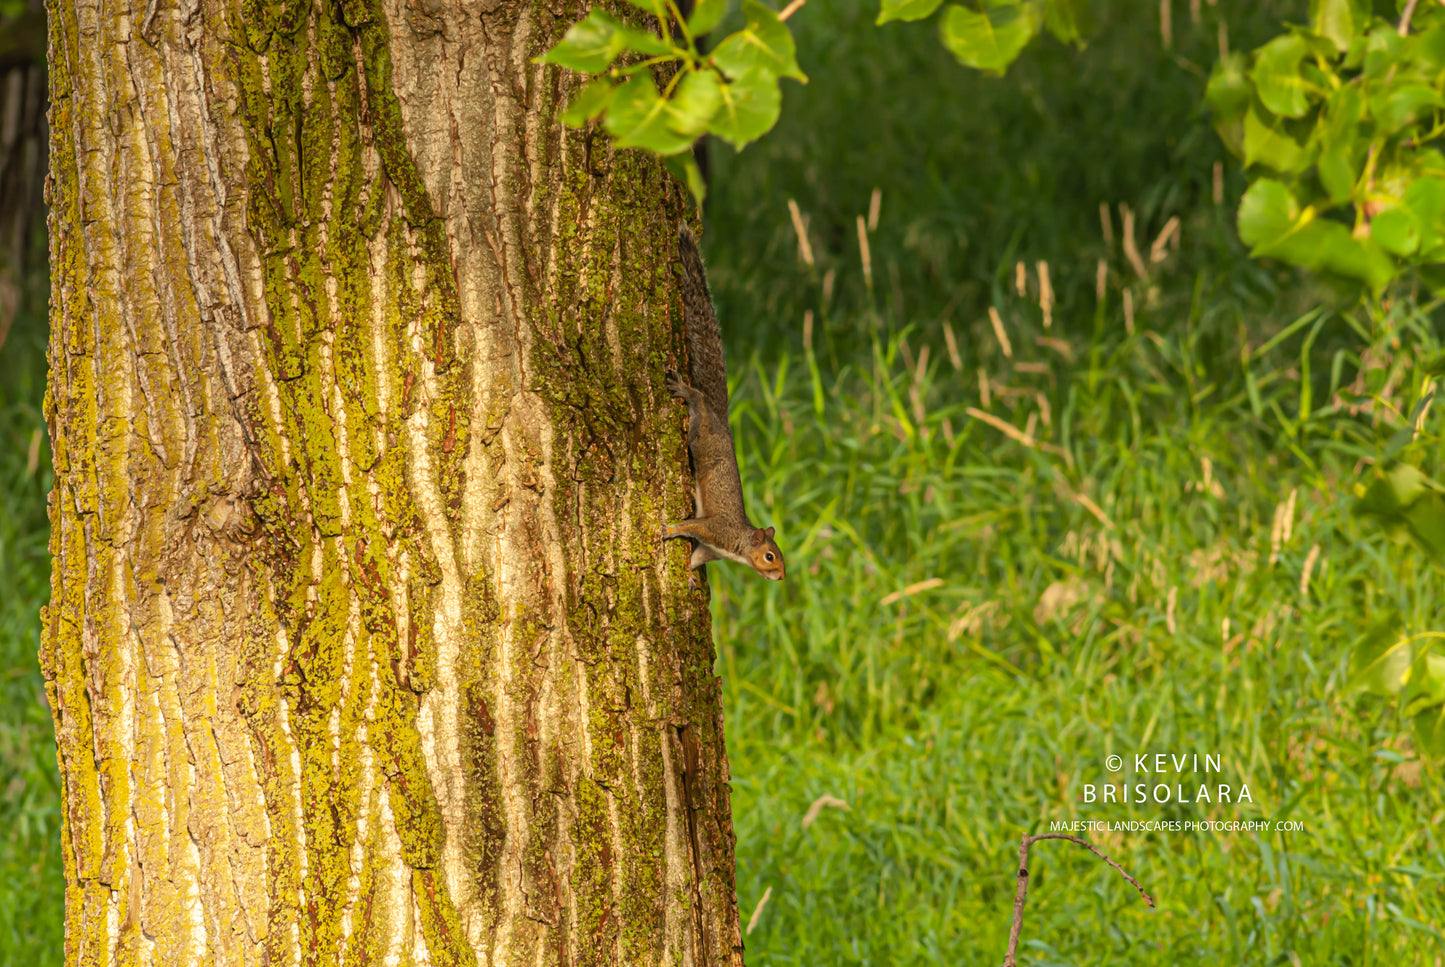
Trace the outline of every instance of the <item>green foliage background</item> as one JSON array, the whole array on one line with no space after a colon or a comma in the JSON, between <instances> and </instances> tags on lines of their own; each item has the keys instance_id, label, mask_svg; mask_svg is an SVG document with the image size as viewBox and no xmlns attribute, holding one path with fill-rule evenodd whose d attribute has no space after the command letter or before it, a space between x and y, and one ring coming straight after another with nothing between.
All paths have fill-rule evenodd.
<instances>
[{"instance_id":1,"label":"green foliage background","mask_svg":"<svg viewBox=\"0 0 1445 967\"><path fill-rule=\"evenodd\" d=\"M707 250L728 338L743 404L736 416L752 507L769 507L791 567L783 587L767 587L737 570L713 569L738 820L740 901L745 920L772 888L747 944L750 964L993 964L1003 957L1020 832L1058 820L1293 818L1305 828L1290 834L1094 833L1161 901L1152 913L1112 871L1067 843L1036 846L1023 963L1433 964L1445 911L1439 824L1445 813L1438 765L1419 758L1400 708L1347 691L1349 652L1375 622L1395 615L1415 634L1438 622L1439 570L1353 513L1353 485L1407 420L1438 338L1437 314L1397 297L1374 335L1333 286L1249 259L1233 228L1243 180L1199 104L1224 19L1231 47L1249 50L1306 15L1305 4L1203 4L1198 26L1176 2L1171 50L1161 47L1156 3L1109 4L1086 52L1038 40L1002 81L960 69L926 23L872 27L873 4L812 0L792 23L809 86L788 90L779 127L741 155L716 150ZM1084 805L1081 784L1106 782L1108 753L1218 751L1228 776L1249 781L1255 807ZM1020 445L965 412L979 407L1073 456ZM1139 279L1122 250L1119 204L1129 205L1149 279ZM877 186L882 198L865 280L856 226ZM1038 304L1038 261L1047 260L1057 301L1046 333ZM801 264L787 199L806 215L816 268ZM1172 216L1180 218L1180 248L1153 264L1148 249ZM1423 459L1438 460L1438 413L1418 438ZM820 795L846 800L804 829L802 819ZM1006 358L986 312L995 305L1014 354ZM1099 203L1110 204L1114 243L1102 239ZM1214 163L1224 162L1224 200L1213 201ZM803 348L804 313L813 310L812 359ZM955 333L962 369L951 363L944 324ZM1101 257L1110 279L1102 301L1094 291ZM1025 295L1014 289L1018 261L1026 262ZM1106 527L1075 495L1086 495L1111 523ZM1133 333L1121 303L1131 293Z\"/></svg>"},{"instance_id":2,"label":"green foliage background","mask_svg":"<svg viewBox=\"0 0 1445 967\"><path fill-rule=\"evenodd\" d=\"M736 386L735 427L754 516L777 526L790 574L780 586L724 564L710 567L733 772L740 904L747 923L749 964L989 964L1001 961L1011 911L1018 834L1056 820L1293 819L1300 833L1089 833L1160 900L1151 912L1116 874L1068 843L1035 847L1023 964L1433 964L1445 941L1444 785L1438 764L1420 756L1402 706L1348 690L1352 648L1438 628L1441 572L1351 510L1369 461L1409 428L1439 342L1439 312L1403 290L1371 321L1349 311L1336 288L1251 259L1236 237L1234 211L1246 182L1215 135L1201 101L1224 21L1232 49L1251 49L1307 15L1305 2L1203 2L1195 25L1186 0L1173 3L1172 47L1162 47L1157 2L1099 3L1095 38L1082 53L1042 36L1002 80L960 68L930 22L876 25L876 2L812 0L790 22L809 85L785 85L780 126L741 154L714 143L705 245ZM30 462L43 382L43 286L0 352L0 837L0 963L58 964L61 908L53 744L35 665L39 609L48 585L45 538L46 447ZM1082 784L1110 781L1105 756L1159 751L1220 754L1229 783L1249 782L1252 806L1106 806L1082 803ZM1440 410L1432 407L1404 445L1427 471L1439 457ZM1121 204L1132 212L1142 278L1122 246ZM815 265L802 263L788 200L805 219ZM1028 434L1028 446L968 413L971 407ZM1054 297L1045 330L1038 263L1046 261ZM1175 217L1179 242L1151 260L1152 243ZM825 794L847 805L823 807L806 828L808 809ZM1223 163L1223 202L1214 201L1216 163Z\"/></svg>"}]
</instances>

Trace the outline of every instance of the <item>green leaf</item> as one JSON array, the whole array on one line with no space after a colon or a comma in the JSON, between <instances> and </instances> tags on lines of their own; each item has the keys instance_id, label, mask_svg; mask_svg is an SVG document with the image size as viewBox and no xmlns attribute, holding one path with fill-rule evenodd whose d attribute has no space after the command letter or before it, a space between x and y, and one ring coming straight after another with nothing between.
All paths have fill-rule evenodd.
<instances>
[{"instance_id":1,"label":"green leaf","mask_svg":"<svg viewBox=\"0 0 1445 967\"><path fill-rule=\"evenodd\" d=\"M1277 249L1275 256L1313 270L1329 272L1362 282L1377 293L1384 289L1397 274L1396 266L1378 243L1369 238L1357 239L1345 225L1327 219L1314 219Z\"/></svg>"},{"instance_id":2,"label":"green leaf","mask_svg":"<svg viewBox=\"0 0 1445 967\"><path fill-rule=\"evenodd\" d=\"M1017 2L1010 2L991 6L980 13L958 5L950 5L941 23L941 37L944 44L963 65L1002 76L1040 27L1034 8Z\"/></svg>"},{"instance_id":3,"label":"green leaf","mask_svg":"<svg viewBox=\"0 0 1445 967\"><path fill-rule=\"evenodd\" d=\"M1317 163L1317 168L1321 183L1325 189L1332 204L1341 204L1348 200L1353 193L1357 175L1353 163L1351 147L1348 143L1328 145L1321 153Z\"/></svg>"},{"instance_id":4,"label":"green leaf","mask_svg":"<svg viewBox=\"0 0 1445 967\"><path fill-rule=\"evenodd\" d=\"M881 9L875 24L880 25L893 21L917 21L932 15L942 3L942 0L882 0Z\"/></svg>"},{"instance_id":5,"label":"green leaf","mask_svg":"<svg viewBox=\"0 0 1445 967\"><path fill-rule=\"evenodd\" d=\"M1352 650L1346 684L1347 690L1364 690L1374 694L1391 696L1399 693L1404 686L1413 658L1410 642L1401 636L1403 622L1399 612L1395 610L1378 622L1357 642Z\"/></svg>"},{"instance_id":6,"label":"green leaf","mask_svg":"<svg viewBox=\"0 0 1445 967\"><path fill-rule=\"evenodd\" d=\"M596 74L608 68L612 62L627 46L629 31L604 11L594 10L583 20L573 25L558 44L541 56L541 62L557 64L571 70Z\"/></svg>"},{"instance_id":7,"label":"green leaf","mask_svg":"<svg viewBox=\"0 0 1445 967\"><path fill-rule=\"evenodd\" d=\"M1394 264L1377 242L1368 238L1355 238L1345 226L1325 218L1312 218L1287 237L1256 253L1321 272L1330 272L1363 282L1377 293L1394 278Z\"/></svg>"},{"instance_id":8,"label":"green leaf","mask_svg":"<svg viewBox=\"0 0 1445 967\"><path fill-rule=\"evenodd\" d=\"M1365 5L1355 0L1310 0L1310 24L1314 32L1330 40L1340 52L1347 50L1351 42L1368 22L1369 12Z\"/></svg>"},{"instance_id":9,"label":"green leaf","mask_svg":"<svg viewBox=\"0 0 1445 967\"><path fill-rule=\"evenodd\" d=\"M1252 247L1268 244L1286 235L1293 227L1300 214L1298 202L1286 186L1276 180L1261 178L1251 184L1242 197L1238 214L1238 230L1241 240Z\"/></svg>"},{"instance_id":10,"label":"green leaf","mask_svg":"<svg viewBox=\"0 0 1445 967\"><path fill-rule=\"evenodd\" d=\"M1370 112L1379 132L1386 135L1395 133L1410 124L1425 110L1441 105L1440 96L1434 89L1427 85L1415 82L1393 83L1370 94L1369 101Z\"/></svg>"},{"instance_id":11,"label":"green leaf","mask_svg":"<svg viewBox=\"0 0 1445 967\"><path fill-rule=\"evenodd\" d=\"M566 124L573 127L581 127L589 120L605 111L612 99L615 88L607 78L595 78L586 85L572 100L568 107L561 115L561 120Z\"/></svg>"},{"instance_id":12,"label":"green leaf","mask_svg":"<svg viewBox=\"0 0 1445 967\"><path fill-rule=\"evenodd\" d=\"M1252 256L1276 258L1313 270L1329 272L1364 282L1378 292L1395 276L1395 266L1378 244L1368 239L1355 239L1343 224L1316 217L1313 208L1300 209L1298 202L1286 186L1271 179L1259 179L1245 192L1238 215L1238 228L1241 239L1250 245Z\"/></svg>"},{"instance_id":13,"label":"green leaf","mask_svg":"<svg viewBox=\"0 0 1445 967\"><path fill-rule=\"evenodd\" d=\"M1380 212L1370 222L1371 236L1387 251L1395 255L1403 257L1410 255L1417 250L1420 240L1420 230L1413 214L1407 208L1397 207Z\"/></svg>"},{"instance_id":14,"label":"green leaf","mask_svg":"<svg viewBox=\"0 0 1445 967\"><path fill-rule=\"evenodd\" d=\"M1423 650L1415 658L1408 677L1408 686L1402 698L1403 703L1402 711L1404 715L1412 717L1427 709L1445 702L1445 656Z\"/></svg>"},{"instance_id":15,"label":"green leaf","mask_svg":"<svg viewBox=\"0 0 1445 967\"><path fill-rule=\"evenodd\" d=\"M1445 498L1420 470L1408 464L1398 463L1386 471L1377 473L1353 508L1356 513L1375 517L1393 534L1407 533L1424 550L1438 560L1445 557Z\"/></svg>"},{"instance_id":16,"label":"green leaf","mask_svg":"<svg viewBox=\"0 0 1445 967\"><path fill-rule=\"evenodd\" d=\"M1309 52L1307 41L1295 35L1287 34L1276 38L1257 50L1255 64L1251 75L1261 102L1273 113L1282 117L1302 118L1309 109L1309 94L1312 88L1300 74L1301 61Z\"/></svg>"},{"instance_id":17,"label":"green leaf","mask_svg":"<svg viewBox=\"0 0 1445 967\"><path fill-rule=\"evenodd\" d=\"M668 103L669 125L674 132L694 139L707 132L709 123L721 105L723 82L718 73L710 68L688 73L679 83L676 94Z\"/></svg>"},{"instance_id":18,"label":"green leaf","mask_svg":"<svg viewBox=\"0 0 1445 967\"><path fill-rule=\"evenodd\" d=\"M687 28L693 37L697 37L707 33L714 29L727 13L730 0L695 0L693 10L687 21Z\"/></svg>"},{"instance_id":19,"label":"green leaf","mask_svg":"<svg viewBox=\"0 0 1445 967\"><path fill-rule=\"evenodd\" d=\"M1410 671L1407 690L1402 697L1402 714L1412 719L1418 748L1422 754L1438 759L1445 758L1445 657L1424 649L1416 658Z\"/></svg>"},{"instance_id":20,"label":"green leaf","mask_svg":"<svg viewBox=\"0 0 1445 967\"><path fill-rule=\"evenodd\" d=\"M1445 70L1445 26L1437 26L1423 32L1417 37L1414 49L1415 63L1428 75L1436 75Z\"/></svg>"},{"instance_id":21,"label":"green leaf","mask_svg":"<svg viewBox=\"0 0 1445 967\"><path fill-rule=\"evenodd\" d=\"M791 77L805 83L807 79L797 64L794 41L787 27L774 12L755 0L742 0L745 23L744 29L730 35L721 42L712 54L713 62L735 82L745 75L761 71L780 77Z\"/></svg>"},{"instance_id":22,"label":"green leaf","mask_svg":"<svg viewBox=\"0 0 1445 967\"><path fill-rule=\"evenodd\" d=\"M1245 167L1261 162L1281 173L1290 174L1299 173L1309 166L1311 153L1276 125L1270 125L1252 105L1245 118L1243 147Z\"/></svg>"},{"instance_id":23,"label":"green leaf","mask_svg":"<svg viewBox=\"0 0 1445 967\"><path fill-rule=\"evenodd\" d=\"M687 186L694 199L697 206L701 207L706 196L706 183L694 156L690 153L685 152L665 158L665 164L677 179Z\"/></svg>"},{"instance_id":24,"label":"green leaf","mask_svg":"<svg viewBox=\"0 0 1445 967\"><path fill-rule=\"evenodd\" d=\"M1087 27L1085 23L1085 11L1081 10L1079 0L1046 0L1044 15L1044 25L1060 42L1082 47Z\"/></svg>"},{"instance_id":25,"label":"green leaf","mask_svg":"<svg viewBox=\"0 0 1445 967\"><path fill-rule=\"evenodd\" d=\"M1429 257L1433 251L1445 241L1445 179L1433 176L1419 177L1408 186L1404 193L1402 205L1412 213L1420 234L1419 250L1422 256Z\"/></svg>"},{"instance_id":26,"label":"green leaf","mask_svg":"<svg viewBox=\"0 0 1445 967\"><path fill-rule=\"evenodd\" d=\"M1422 753L1437 758L1445 758L1445 657L1426 651L1417 657L1410 671L1408 688L1403 698L1402 714L1412 718L1418 746Z\"/></svg>"},{"instance_id":27,"label":"green leaf","mask_svg":"<svg viewBox=\"0 0 1445 967\"><path fill-rule=\"evenodd\" d=\"M1362 69L1365 78L1372 81L1383 78L1397 68L1400 60L1400 51L1404 41L1393 26L1380 21L1369 32L1364 40Z\"/></svg>"},{"instance_id":28,"label":"green leaf","mask_svg":"<svg viewBox=\"0 0 1445 967\"><path fill-rule=\"evenodd\" d=\"M1252 96L1252 85L1245 71L1246 59L1239 52L1231 52L1228 56L1216 61L1206 88L1205 99L1214 114L1216 123L1243 117L1249 106Z\"/></svg>"},{"instance_id":29,"label":"green leaf","mask_svg":"<svg viewBox=\"0 0 1445 967\"><path fill-rule=\"evenodd\" d=\"M1445 560L1445 496L1432 491L1413 503L1404 514L1405 520L1412 535L1418 544L1432 556L1437 562Z\"/></svg>"},{"instance_id":30,"label":"green leaf","mask_svg":"<svg viewBox=\"0 0 1445 967\"><path fill-rule=\"evenodd\" d=\"M683 49L668 42L647 30L627 28L623 28L628 48L649 57L667 55L672 55L679 59L685 58L686 53Z\"/></svg>"},{"instance_id":31,"label":"green leaf","mask_svg":"<svg viewBox=\"0 0 1445 967\"><path fill-rule=\"evenodd\" d=\"M1343 85L1331 94L1324 113L1324 123L1317 125L1313 137L1320 147L1318 173L1332 203L1341 204L1354 194L1366 141L1360 136L1359 123L1364 115L1364 99L1357 85Z\"/></svg>"},{"instance_id":32,"label":"green leaf","mask_svg":"<svg viewBox=\"0 0 1445 967\"><path fill-rule=\"evenodd\" d=\"M781 94L777 77L765 71L756 71L720 88L721 107L712 120L711 131L739 150L771 129L779 116L781 104Z\"/></svg>"},{"instance_id":33,"label":"green leaf","mask_svg":"<svg viewBox=\"0 0 1445 967\"><path fill-rule=\"evenodd\" d=\"M1421 752L1436 759L1445 758L1445 703L1425 710L1414 716L1414 728L1417 746Z\"/></svg>"},{"instance_id":34,"label":"green leaf","mask_svg":"<svg viewBox=\"0 0 1445 967\"><path fill-rule=\"evenodd\" d=\"M667 103L660 96L650 74L643 72L634 75L616 89L612 102L604 119L604 126L614 137L617 148L640 147L665 156L678 153L690 147L695 137L674 131L670 123L673 119Z\"/></svg>"},{"instance_id":35,"label":"green leaf","mask_svg":"<svg viewBox=\"0 0 1445 967\"><path fill-rule=\"evenodd\" d=\"M1356 503L1354 509L1356 513L1386 516L1398 514L1427 492L1424 474L1416 468L1407 464L1398 464L1385 471L1377 472L1365 492Z\"/></svg>"}]
</instances>

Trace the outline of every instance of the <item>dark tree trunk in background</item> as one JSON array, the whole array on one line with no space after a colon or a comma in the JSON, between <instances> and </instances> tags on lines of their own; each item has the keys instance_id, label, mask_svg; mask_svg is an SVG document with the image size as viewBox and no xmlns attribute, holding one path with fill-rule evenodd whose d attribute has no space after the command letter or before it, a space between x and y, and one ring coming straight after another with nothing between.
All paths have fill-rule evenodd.
<instances>
[{"instance_id":1,"label":"dark tree trunk in background","mask_svg":"<svg viewBox=\"0 0 1445 967\"><path fill-rule=\"evenodd\" d=\"M0 15L0 347L4 344L21 301L24 279L35 267L32 239L43 218L42 185L46 167L44 122L45 104L45 17L36 0L31 0L33 8L12 16Z\"/></svg>"},{"instance_id":2,"label":"dark tree trunk in background","mask_svg":"<svg viewBox=\"0 0 1445 967\"><path fill-rule=\"evenodd\" d=\"M666 399L661 372L682 351L673 237L685 200L657 162L556 125L555 106L579 81L532 62L584 10L501 3L75 2L55 0L50 11L52 370L47 409L55 451L52 590L41 657L55 719L64 794L68 964L741 964L727 770L705 595L687 591L685 547L658 544L659 522L689 513L681 410Z\"/></svg>"}]
</instances>

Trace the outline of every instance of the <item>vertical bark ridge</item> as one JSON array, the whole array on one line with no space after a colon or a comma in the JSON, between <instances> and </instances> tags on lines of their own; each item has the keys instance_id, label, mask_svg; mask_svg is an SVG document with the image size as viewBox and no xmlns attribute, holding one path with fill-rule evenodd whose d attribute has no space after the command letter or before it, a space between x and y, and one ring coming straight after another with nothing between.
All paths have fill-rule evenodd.
<instances>
[{"instance_id":1,"label":"vertical bark ridge","mask_svg":"<svg viewBox=\"0 0 1445 967\"><path fill-rule=\"evenodd\" d=\"M740 964L721 714L704 597L685 590L684 555L659 552L657 524L687 507L680 411L654 388L682 345L670 262L682 197L654 160L610 152L551 121L576 81L534 61L580 12L514 4L210 0L183 9L54 0L51 11L54 317L48 414L57 455L52 511L53 591L42 652L65 792L68 963Z\"/></svg>"}]
</instances>

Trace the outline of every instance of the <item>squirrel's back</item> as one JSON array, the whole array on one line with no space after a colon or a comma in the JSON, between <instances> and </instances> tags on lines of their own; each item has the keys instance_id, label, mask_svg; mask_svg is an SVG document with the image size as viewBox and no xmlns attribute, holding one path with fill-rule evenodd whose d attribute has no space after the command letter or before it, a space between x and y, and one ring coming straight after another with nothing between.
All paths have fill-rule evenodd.
<instances>
[{"instance_id":1,"label":"squirrel's back","mask_svg":"<svg viewBox=\"0 0 1445 967\"><path fill-rule=\"evenodd\" d=\"M703 395L709 407L725 426L728 418L728 399L725 362L720 332L699 249L690 228L684 222L679 224L679 250L684 268L682 283L685 328L688 340L690 365L689 370L690 381Z\"/></svg>"}]
</instances>

